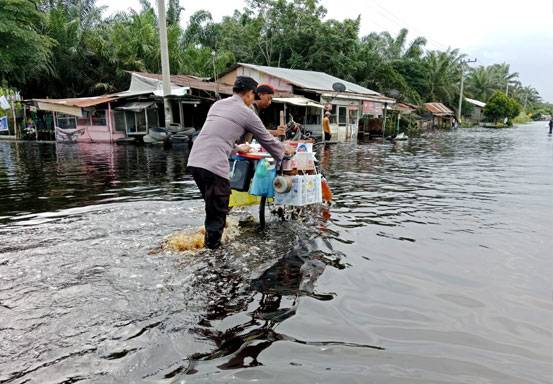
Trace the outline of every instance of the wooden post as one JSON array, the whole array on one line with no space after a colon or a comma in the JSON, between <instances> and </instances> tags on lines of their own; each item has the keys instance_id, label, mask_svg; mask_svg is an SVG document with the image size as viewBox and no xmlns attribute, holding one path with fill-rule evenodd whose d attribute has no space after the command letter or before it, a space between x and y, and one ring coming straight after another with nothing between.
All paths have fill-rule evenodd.
<instances>
[{"instance_id":1,"label":"wooden post","mask_svg":"<svg viewBox=\"0 0 553 384\"><path fill-rule=\"evenodd\" d=\"M145 116L146 130L146 134L149 134L149 125L147 111L147 106L144 110ZM164 127L167 129L169 129L169 127Z\"/></svg>"},{"instance_id":2,"label":"wooden post","mask_svg":"<svg viewBox=\"0 0 553 384\"><path fill-rule=\"evenodd\" d=\"M56 142L57 140L57 130L56 132L57 123L56 112L52 112L53 118L54 134L54 138Z\"/></svg>"},{"instance_id":3,"label":"wooden post","mask_svg":"<svg viewBox=\"0 0 553 384\"><path fill-rule=\"evenodd\" d=\"M107 112L106 121L110 135L110 143L113 143L113 135L112 124L111 107L111 103L108 102L108 108Z\"/></svg>"},{"instance_id":4,"label":"wooden post","mask_svg":"<svg viewBox=\"0 0 553 384\"><path fill-rule=\"evenodd\" d=\"M16 116L15 111L15 97L11 104L12 106L12 112L14 123L14 130L15 138L17 139L19 138L18 131Z\"/></svg>"},{"instance_id":5,"label":"wooden post","mask_svg":"<svg viewBox=\"0 0 553 384\"><path fill-rule=\"evenodd\" d=\"M184 125L184 116L183 103L179 101L178 103L179 107L180 126L181 130L184 130L185 126Z\"/></svg>"},{"instance_id":6,"label":"wooden post","mask_svg":"<svg viewBox=\"0 0 553 384\"><path fill-rule=\"evenodd\" d=\"M383 121L383 141L385 141L385 132L387 116L387 107L388 103L386 101L384 104Z\"/></svg>"},{"instance_id":7,"label":"wooden post","mask_svg":"<svg viewBox=\"0 0 553 384\"><path fill-rule=\"evenodd\" d=\"M325 143L325 132L323 128L323 121L325 117L326 110L324 107L321 111L321 126L322 142ZM329 122L329 127L330 125L330 120Z\"/></svg>"}]
</instances>

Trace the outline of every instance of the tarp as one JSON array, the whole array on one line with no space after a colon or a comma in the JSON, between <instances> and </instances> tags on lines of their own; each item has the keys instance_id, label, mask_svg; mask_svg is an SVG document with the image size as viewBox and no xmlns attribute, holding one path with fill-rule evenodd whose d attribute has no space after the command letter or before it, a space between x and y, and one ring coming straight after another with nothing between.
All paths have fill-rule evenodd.
<instances>
[{"instance_id":1,"label":"tarp","mask_svg":"<svg viewBox=\"0 0 553 384\"><path fill-rule=\"evenodd\" d=\"M284 103L296 105L301 106L307 106L317 108L324 109L323 105L312 100L308 99L304 97L292 97L288 98L273 98L273 102L280 103Z\"/></svg>"},{"instance_id":2,"label":"tarp","mask_svg":"<svg viewBox=\"0 0 553 384\"><path fill-rule=\"evenodd\" d=\"M171 88L170 92L170 96L176 96L180 97L184 96L188 94L189 88L185 87L181 87L177 88ZM162 97L164 96L163 90L156 90L153 92L155 96Z\"/></svg>"},{"instance_id":3,"label":"tarp","mask_svg":"<svg viewBox=\"0 0 553 384\"><path fill-rule=\"evenodd\" d=\"M486 106L486 103L483 102L478 100L465 97L465 100L469 103L473 105L478 107L483 108Z\"/></svg>"},{"instance_id":4,"label":"tarp","mask_svg":"<svg viewBox=\"0 0 553 384\"><path fill-rule=\"evenodd\" d=\"M33 99L39 109L42 110L67 114L79 117L83 117L83 108L87 108L102 104L105 104L118 98L113 95L105 95L101 96L78 98L54 99Z\"/></svg>"},{"instance_id":5,"label":"tarp","mask_svg":"<svg viewBox=\"0 0 553 384\"><path fill-rule=\"evenodd\" d=\"M8 131L8 120L7 116L2 116L4 117L0 117L0 132Z\"/></svg>"},{"instance_id":6,"label":"tarp","mask_svg":"<svg viewBox=\"0 0 553 384\"><path fill-rule=\"evenodd\" d=\"M126 110L130 111L139 112L152 106L155 105L155 101L143 101L141 102L130 102L116 108L114 109L119 110Z\"/></svg>"},{"instance_id":7,"label":"tarp","mask_svg":"<svg viewBox=\"0 0 553 384\"><path fill-rule=\"evenodd\" d=\"M7 110L11 108L11 107L6 97L4 96L0 96L0 108Z\"/></svg>"},{"instance_id":8,"label":"tarp","mask_svg":"<svg viewBox=\"0 0 553 384\"><path fill-rule=\"evenodd\" d=\"M37 101L37 106L39 110L49 111L62 113L79 117L83 117L82 108L78 107L52 103L48 102Z\"/></svg>"},{"instance_id":9,"label":"tarp","mask_svg":"<svg viewBox=\"0 0 553 384\"><path fill-rule=\"evenodd\" d=\"M117 94L120 96L132 96L152 93L159 97L163 97L163 84L161 80L147 77L133 72L131 75L131 83L128 90ZM190 87L182 87L171 84L170 96L186 96L189 92Z\"/></svg>"}]
</instances>

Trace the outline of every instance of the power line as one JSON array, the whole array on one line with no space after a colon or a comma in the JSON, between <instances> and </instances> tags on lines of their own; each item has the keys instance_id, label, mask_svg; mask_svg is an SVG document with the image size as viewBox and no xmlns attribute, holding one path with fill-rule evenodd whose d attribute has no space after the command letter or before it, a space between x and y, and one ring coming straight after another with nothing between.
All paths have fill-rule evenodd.
<instances>
[{"instance_id":1,"label":"power line","mask_svg":"<svg viewBox=\"0 0 553 384\"><path fill-rule=\"evenodd\" d=\"M373 0L373 3L384 12L391 17L386 17L386 15L381 12L380 13L395 24L400 27L405 27L409 29L414 31L424 37L430 42L434 45L441 49L445 50L451 47L450 46L442 43L430 37L426 37L424 32L402 19L386 8L380 4L377 0ZM395 19L397 21L393 21L391 18Z\"/></svg>"}]
</instances>

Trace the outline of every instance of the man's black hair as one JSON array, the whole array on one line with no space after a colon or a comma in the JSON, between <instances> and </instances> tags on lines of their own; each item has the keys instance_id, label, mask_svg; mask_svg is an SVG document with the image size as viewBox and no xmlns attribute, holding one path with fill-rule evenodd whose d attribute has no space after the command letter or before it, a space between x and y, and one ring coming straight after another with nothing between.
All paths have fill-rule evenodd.
<instances>
[{"instance_id":1,"label":"man's black hair","mask_svg":"<svg viewBox=\"0 0 553 384\"><path fill-rule=\"evenodd\" d=\"M233 87L233 92L239 94L241 94L247 91L252 90L255 94L257 87L258 83L252 78L251 77L243 76L238 76L235 81Z\"/></svg>"}]
</instances>

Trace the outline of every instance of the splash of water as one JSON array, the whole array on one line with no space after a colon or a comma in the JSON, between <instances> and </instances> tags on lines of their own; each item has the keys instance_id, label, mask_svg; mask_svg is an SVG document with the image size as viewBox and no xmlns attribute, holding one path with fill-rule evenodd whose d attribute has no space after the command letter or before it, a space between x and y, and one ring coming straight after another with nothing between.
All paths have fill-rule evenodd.
<instances>
[{"instance_id":1,"label":"splash of water","mask_svg":"<svg viewBox=\"0 0 553 384\"><path fill-rule=\"evenodd\" d=\"M195 251L204 248L204 243L205 229L202 225L201 227L192 228L176 232L166 236L162 243L161 248L163 250L179 252ZM222 244L228 244L240 234L239 221L233 217L228 217L222 239Z\"/></svg>"}]
</instances>

